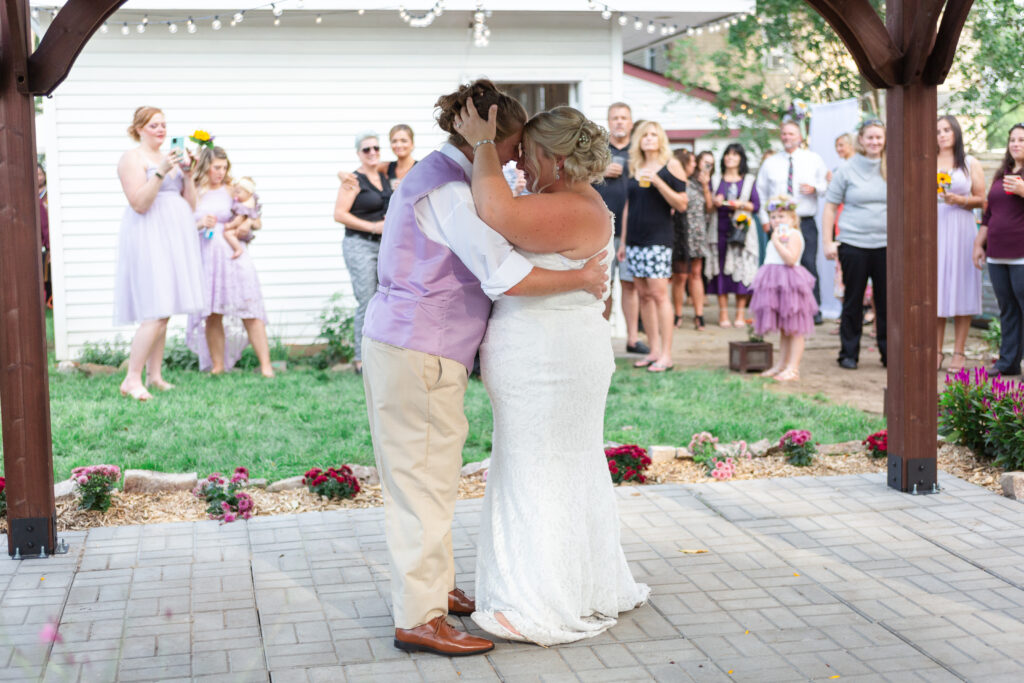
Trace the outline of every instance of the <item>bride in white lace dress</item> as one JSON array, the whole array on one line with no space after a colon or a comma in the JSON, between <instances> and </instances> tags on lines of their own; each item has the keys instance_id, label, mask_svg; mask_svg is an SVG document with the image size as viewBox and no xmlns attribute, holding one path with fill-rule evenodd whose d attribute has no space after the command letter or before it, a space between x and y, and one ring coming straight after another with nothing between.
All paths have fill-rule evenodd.
<instances>
[{"instance_id":1,"label":"bride in white lace dress","mask_svg":"<svg viewBox=\"0 0 1024 683\"><path fill-rule=\"evenodd\" d=\"M634 582L621 547L616 500L603 449L603 423L607 393L614 367L608 322L603 319L603 303L583 291L540 297L504 297L496 301L481 350L482 375L494 410L493 447L478 546L474 621L488 632L504 638L553 645L595 636L613 626L619 613L638 606L648 599L649 587ZM590 182L602 175L609 158L607 132L575 110L564 106L535 116L524 127L522 166L532 195L513 199L502 175L492 141L495 127L477 115L471 104L460 120L460 133L475 146L473 196L481 218L516 245L534 265L551 270L579 269L590 257L605 249L605 263L612 259L612 217Z\"/></svg>"}]
</instances>

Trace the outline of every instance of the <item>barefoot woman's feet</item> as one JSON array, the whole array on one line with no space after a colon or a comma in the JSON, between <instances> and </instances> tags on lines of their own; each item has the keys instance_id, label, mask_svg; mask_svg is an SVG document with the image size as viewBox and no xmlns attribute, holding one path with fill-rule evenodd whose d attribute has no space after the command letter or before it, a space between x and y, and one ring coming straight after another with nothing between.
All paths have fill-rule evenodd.
<instances>
[{"instance_id":1,"label":"barefoot woman's feet","mask_svg":"<svg viewBox=\"0 0 1024 683\"><path fill-rule=\"evenodd\" d=\"M152 395L147 391L145 387L141 385L130 386L123 382L120 387L120 394L125 397L129 397L140 402L145 402L152 398Z\"/></svg>"},{"instance_id":2,"label":"barefoot woman's feet","mask_svg":"<svg viewBox=\"0 0 1024 683\"><path fill-rule=\"evenodd\" d=\"M155 389L161 391L167 391L175 388L176 386L162 379L152 380L154 381L148 381L146 385L148 389Z\"/></svg>"},{"instance_id":3,"label":"barefoot woman's feet","mask_svg":"<svg viewBox=\"0 0 1024 683\"><path fill-rule=\"evenodd\" d=\"M761 372L759 376L764 377L773 377L779 374L783 370L783 366L774 366L762 372Z\"/></svg>"},{"instance_id":4,"label":"barefoot woman's feet","mask_svg":"<svg viewBox=\"0 0 1024 683\"><path fill-rule=\"evenodd\" d=\"M515 636L520 639L524 638L520 632L509 622L502 612L495 612L495 617L501 626Z\"/></svg>"},{"instance_id":5,"label":"barefoot woman's feet","mask_svg":"<svg viewBox=\"0 0 1024 683\"><path fill-rule=\"evenodd\" d=\"M799 370L791 368L787 368L774 377L775 381L781 382L798 381L799 379Z\"/></svg>"}]
</instances>

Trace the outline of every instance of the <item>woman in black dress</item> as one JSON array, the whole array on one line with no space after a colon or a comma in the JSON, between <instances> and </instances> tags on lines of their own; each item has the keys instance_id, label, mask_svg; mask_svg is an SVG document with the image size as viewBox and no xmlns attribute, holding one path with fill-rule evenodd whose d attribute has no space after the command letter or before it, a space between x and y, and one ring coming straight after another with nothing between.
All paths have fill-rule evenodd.
<instances>
[{"instance_id":1,"label":"woman in black dress","mask_svg":"<svg viewBox=\"0 0 1024 683\"><path fill-rule=\"evenodd\" d=\"M377 169L381 158L378 137L375 133L367 132L356 137L356 150L362 166L354 172L356 183L348 181L343 182L338 193L334 214L335 220L345 226L345 236L342 243L344 260L348 270L357 306L354 319L354 350L353 367L357 374L361 372L361 334L367 305L377 288L377 262L384 219L392 191L388 178Z\"/></svg>"}]
</instances>

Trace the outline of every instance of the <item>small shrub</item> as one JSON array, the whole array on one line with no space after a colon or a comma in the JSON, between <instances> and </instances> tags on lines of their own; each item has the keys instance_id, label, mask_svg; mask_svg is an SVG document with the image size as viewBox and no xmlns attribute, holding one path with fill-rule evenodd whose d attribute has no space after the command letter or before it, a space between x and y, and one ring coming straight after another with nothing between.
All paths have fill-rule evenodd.
<instances>
[{"instance_id":1,"label":"small shrub","mask_svg":"<svg viewBox=\"0 0 1024 683\"><path fill-rule=\"evenodd\" d=\"M789 430L780 440L780 445L789 464L800 467L810 466L813 462L813 457L817 450L815 445L811 440L811 433L806 430Z\"/></svg>"},{"instance_id":2,"label":"small shrub","mask_svg":"<svg viewBox=\"0 0 1024 683\"><path fill-rule=\"evenodd\" d=\"M887 430L882 430L872 434L862 441L862 444L867 445L871 457L876 458L883 458L887 456Z\"/></svg>"},{"instance_id":3,"label":"small shrub","mask_svg":"<svg viewBox=\"0 0 1024 683\"><path fill-rule=\"evenodd\" d=\"M238 466L230 480L225 479L219 472L211 474L193 490L193 495L207 503L207 514L210 519L218 519L226 523L232 522L239 518L249 519L255 510L254 503L250 495L246 493L237 491L248 483L249 475L247 468Z\"/></svg>"},{"instance_id":4,"label":"small shrub","mask_svg":"<svg viewBox=\"0 0 1024 683\"><path fill-rule=\"evenodd\" d=\"M758 343L764 342L764 336L757 333L753 324L748 323L746 326L746 330L749 342L753 342Z\"/></svg>"},{"instance_id":5,"label":"small shrub","mask_svg":"<svg viewBox=\"0 0 1024 683\"><path fill-rule=\"evenodd\" d=\"M183 337L178 336L168 341L165 346L164 355L164 363L165 367L174 369L190 371L199 371L199 357L187 346Z\"/></svg>"},{"instance_id":6,"label":"small shrub","mask_svg":"<svg viewBox=\"0 0 1024 683\"><path fill-rule=\"evenodd\" d=\"M6 490L6 486L5 477L0 476L0 517L5 516L7 511Z\"/></svg>"},{"instance_id":7,"label":"small shrub","mask_svg":"<svg viewBox=\"0 0 1024 683\"><path fill-rule=\"evenodd\" d=\"M984 414L987 425L987 432L985 436L985 453L994 459L994 464L1010 470L1018 470L1024 468L1024 383L996 378L991 381L992 396Z\"/></svg>"},{"instance_id":8,"label":"small shrub","mask_svg":"<svg viewBox=\"0 0 1024 683\"><path fill-rule=\"evenodd\" d=\"M129 353L127 344L118 340L114 342L88 343L83 345L78 362L118 367L128 358Z\"/></svg>"},{"instance_id":9,"label":"small shrub","mask_svg":"<svg viewBox=\"0 0 1024 683\"><path fill-rule=\"evenodd\" d=\"M938 433L953 442L967 447L976 453L983 454L986 450L986 438L989 427L987 423L990 407L992 393L991 380L985 368L976 368L972 371L964 368L952 376L947 374L944 388L938 399Z\"/></svg>"},{"instance_id":10,"label":"small shrub","mask_svg":"<svg viewBox=\"0 0 1024 683\"><path fill-rule=\"evenodd\" d=\"M354 355L354 317L351 309L340 307L341 294L334 294L325 308L319 315L321 326L318 338L326 341L326 348L313 358L313 365L324 370L334 364L348 362Z\"/></svg>"},{"instance_id":11,"label":"small shrub","mask_svg":"<svg viewBox=\"0 0 1024 683\"><path fill-rule=\"evenodd\" d=\"M718 438L705 431L693 435L688 448L692 455L694 462L705 466L709 474L715 467L715 463L717 460L717 450Z\"/></svg>"},{"instance_id":12,"label":"small shrub","mask_svg":"<svg viewBox=\"0 0 1024 683\"><path fill-rule=\"evenodd\" d=\"M111 506L111 492L115 484L119 481L121 474L119 467L112 465L95 465L97 466L77 467L73 469L70 478L75 482L79 495L79 509L105 512Z\"/></svg>"},{"instance_id":13,"label":"small shrub","mask_svg":"<svg viewBox=\"0 0 1024 683\"><path fill-rule=\"evenodd\" d=\"M621 445L623 446L605 448L605 453L609 470L613 483L618 484L623 482L634 481L638 483L646 483L646 477L643 473L652 462L647 454L646 450L636 445Z\"/></svg>"},{"instance_id":14,"label":"small shrub","mask_svg":"<svg viewBox=\"0 0 1024 683\"><path fill-rule=\"evenodd\" d=\"M345 465L336 468L331 466L325 470L314 468L306 472L303 479L303 484L307 486L309 491L329 499L346 499L353 498L360 490L360 486L350 467Z\"/></svg>"},{"instance_id":15,"label":"small shrub","mask_svg":"<svg viewBox=\"0 0 1024 683\"><path fill-rule=\"evenodd\" d=\"M999 318L995 317L990 320L988 327L982 335L984 340L988 346L990 353L994 354L998 353L1001 345L1001 322Z\"/></svg>"}]
</instances>

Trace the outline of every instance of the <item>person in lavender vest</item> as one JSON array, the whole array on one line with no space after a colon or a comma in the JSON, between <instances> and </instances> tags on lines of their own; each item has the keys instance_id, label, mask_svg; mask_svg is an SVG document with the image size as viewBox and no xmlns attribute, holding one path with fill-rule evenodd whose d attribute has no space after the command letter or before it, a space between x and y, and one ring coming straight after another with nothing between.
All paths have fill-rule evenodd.
<instances>
[{"instance_id":1,"label":"person in lavender vest","mask_svg":"<svg viewBox=\"0 0 1024 683\"><path fill-rule=\"evenodd\" d=\"M477 216L469 184L475 154L482 144L495 147L502 163L518 159L526 113L519 103L486 80L479 80L437 100L439 126L450 135L447 144L421 161L408 173L390 201L378 261L379 288L368 304L363 332L363 373L371 434L383 491L396 648L453 656L477 654L492 650L493 642L456 630L446 620L446 614L469 615L475 610L475 602L455 587L455 567L452 546L452 521L468 424L462 408L469 372L488 324L492 299L504 296L515 298L584 290L593 302L603 295L608 277L603 252L575 270L550 270L536 267ZM455 128L455 117L471 96L485 114L492 104L498 109L496 132L488 142L471 146Z\"/></svg>"}]
</instances>

